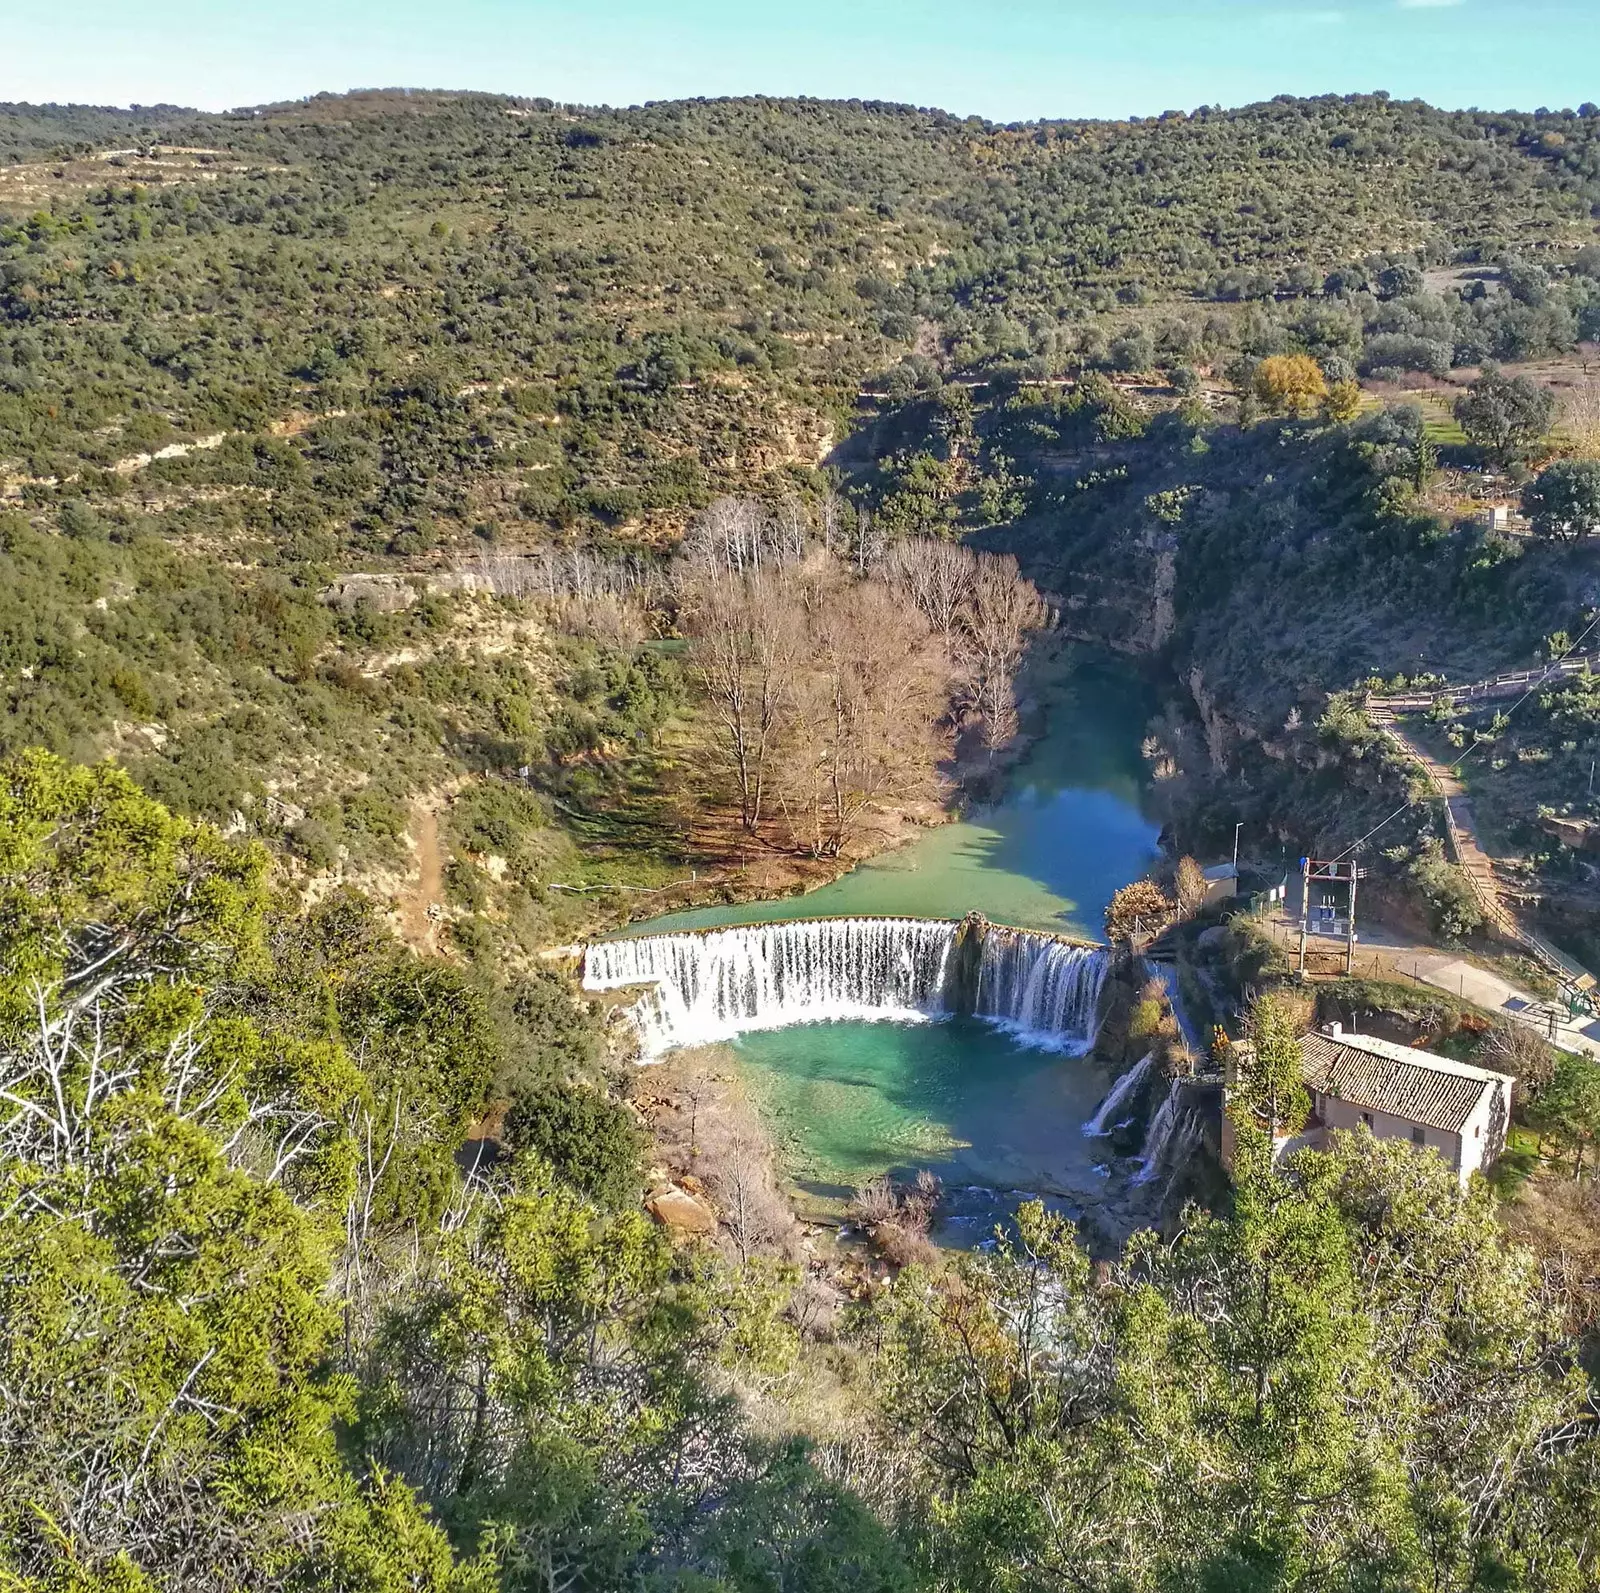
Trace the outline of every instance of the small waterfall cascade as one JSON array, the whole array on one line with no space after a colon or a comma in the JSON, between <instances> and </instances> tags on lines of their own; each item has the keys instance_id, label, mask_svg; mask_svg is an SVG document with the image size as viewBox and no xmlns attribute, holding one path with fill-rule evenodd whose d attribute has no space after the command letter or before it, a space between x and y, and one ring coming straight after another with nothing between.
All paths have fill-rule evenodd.
<instances>
[{"instance_id":1,"label":"small waterfall cascade","mask_svg":"<svg viewBox=\"0 0 1600 1593\"><path fill-rule=\"evenodd\" d=\"M1132 1097L1155 1064L1154 1054L1150 1053L1143 1057L1135 1066L1119 1077L1091 1119L1083 1125L1082 1131L1085 1137L1093 1138L1104 1137L1110 1133L1118 1111Z\"/></svg>"},{"instance_id":2,"label":"small waterfall cascade","mask_svg":"<svg viewBox=\"0 0 1600 1593\"><path fill-rule=\"evenodd\" d=\"M634 1008L644 1056L651 1059L676 1046L713 1043L746 1031L836 1019L919 1021L944 1015L945 974L958 926L949 922L859 918L773 923L708 932L645 936L594 944L585 955L584 988L597 991L641 985L652 987Z\"/></svg>"},{"instance_id":3,"label":"small waterfall cascade","mask_svg":"<svg viewBox=\"0 0 1600 1593\"><path fill-rule=\"evenodd\" d=\"M1180 1081L1174 1080L1150 1124L1140 1153L1141 1169L1133 1182L1139 1185L1146 1184L1154 1180L1179 1151L1193 1139L1198 1127L1193 1112L1184 1109L1181 1103L1182 1086Z\"/></svg>"},{"instance_id":4,"label":"small waterfall cascade","mask_svg":"<svg viewBox=\"0 0 1600 1593\"><path fill-rule=\"evenodd\" d=\"M1145 968L1148 976L1159 980L1165 989L1169 1004L1186 1044L1196 1056L1203 1056L1208 1048L1206 1043L1195 1029L1184 1008L1178 970L1174 965L1145 960Z\"/></svg>"},{"instance_id":5,"label":"small waterfall cascade","mask_svg":"<svg viewBox=\"0 0 1600 1593\"><path fill-rule=\"evenodd\" d=\"M1099 997L1110 964L1106 952L1022 931L990 927L984 938L974 1010L977 1015L1011 1031L1025 1044L1081 1056L1092 1047L1096 1035Z\"/></svg>"},{"instance_id":6,"label":"small waterfall cascade","mask_svg":"<svg viewBox=\"0 0 1600 1593\"><path fill-rule=\"evenodd\" d=\"M1100 948L1073 944L1045 934L998 928L974 917L962 922L886 918L844 918L776 922L742 927L641 936L595 943L585 952L583 986L594 992L640 988L632 1010L646 1061L678 1046L712 1043L754 1030L841 1019L913 1022L971 1013L1013 1033L1024 1044L1081 1056L1093 1043L1109 954Z\"/></svg>"}]
</instances>

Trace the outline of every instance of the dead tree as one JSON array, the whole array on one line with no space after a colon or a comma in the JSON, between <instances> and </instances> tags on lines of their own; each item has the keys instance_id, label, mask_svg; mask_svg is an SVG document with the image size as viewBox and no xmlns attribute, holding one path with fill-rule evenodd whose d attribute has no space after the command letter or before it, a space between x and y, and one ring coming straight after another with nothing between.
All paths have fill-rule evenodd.
<instances>
[{"instance_id":1,"label":"dead tree","mask_svg":"<svg viewBox=\"0 0 1600 1593\"><path fill-rule=\"evenodd\" d=\"M1021 577L1014 557L984 556L979 559L966 615L966 632L971 651L971 697L984 722L984 741L991 751L1014 737L1017 727L1014 685L1030 633L1046 623L1047 610L1032 583Z\"/></svg>"}]
</instances>

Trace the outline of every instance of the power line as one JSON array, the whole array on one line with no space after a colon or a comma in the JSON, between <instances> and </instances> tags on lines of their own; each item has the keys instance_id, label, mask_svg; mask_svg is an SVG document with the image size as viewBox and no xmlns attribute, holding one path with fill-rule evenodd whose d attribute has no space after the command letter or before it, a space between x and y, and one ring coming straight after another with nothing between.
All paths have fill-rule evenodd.
<instances>
[{"instance_id":1,"label":"power line","mask_svg":"<svg viewBox=\"0 0 1600 1593\"><path fill-rule=\"evenodd\" d=\"M1329 862L1336 863L1341 862L1397 818L1424 802L1424 798L1413 798L1397 809ZM1553 659L1544 674L1528 688L1504 715L1506 721L1533 695L1548 682L1560 667L1561 659ZM1570 644L1562 656L1576 652L1584 640L1600 626L1600 610L1575 641ZM1470 759L1486 743L1476 742L1448 769L1452 777L1459 777L1461 770Z\"/></svg>"}]
</instances>

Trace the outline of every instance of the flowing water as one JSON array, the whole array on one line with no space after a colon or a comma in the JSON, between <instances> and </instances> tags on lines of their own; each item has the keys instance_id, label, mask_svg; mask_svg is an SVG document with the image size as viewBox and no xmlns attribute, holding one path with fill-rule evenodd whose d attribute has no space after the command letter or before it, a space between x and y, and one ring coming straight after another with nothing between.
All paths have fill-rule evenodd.
<instances>
[{"instance_id":1,"label":"flowing water","mask_svg":"<svg viewBox=\"0 0 1600 1593\"><path fill-rule=\"evenodd\" d=\"M592 946L585 959L584 984L594 992L641 988L632 1008L646 1060L675 1047L705 1045L751 1032L850 1021L917 1023L964 1014L979 1016L1031 1048L1082 1055L1094 1044L1096 1007L1109 960L1103 949L1068 943L1043 933L974 923L890 918L849 918L774 923L629 938Z\"/></svg>"},{"instance_id":2,"label":"flowing water","mask_svg":"<svg viewBox=\"0 0 1600 1593\"><path fill-rule=\"evenodd\" d=\"M1175 1080L1169 1087L1147 1130L1139 1159L1142 1165L1135 1180L1135 1184L1147 1184L1154 1181L1177 1157L1182 1147L1196 1132L1197 1126L1192 1118L1183 1110L1181 1085Z\"/></svg>"},{"instance_id":3,"label":"flowing water","mask_svg":"<svg viewBox=\"0 0 1600 1593\"><path fill-rule=\"evenodd\" d=\"M1105 1138L1121 1123L1118 1115L1125 1106L1131 1106L1134 1095L1156 1061L1153 1054L1148 1054L1119 1078L1107 1094L1093 1117L1084 1124L1082 1132L1086 1138Z\"/></svg>"},{"instance_id":4,"label":"flowing water","mask_svg":"<svg viewBox=\"0 0 1600 1593\"><path fill-rule=\"evenodd\" d=\"M1140 741L1153 704L1124 664L1079 660L1051 690L1048 732L1017 770L1006 798L804 897L666 915L591 949L587 978L593 988L645 985L637 1010L646 1050L729 1040L800 1190L835 1196L881 1172L931 1166L952 1184L1054 1193L1070 1203L1093 1199L1107 1186L1106 1150L1082 1132L1119 1080L1087 1056L1104 959L1053 937L1098 938L1105 905L1116 888L1143 873L1156 852L1157 828L1145 808ZM971 967L963 971L956 921L973 911L1023 934L991 926Z\"/></svg>"}]
</instances>

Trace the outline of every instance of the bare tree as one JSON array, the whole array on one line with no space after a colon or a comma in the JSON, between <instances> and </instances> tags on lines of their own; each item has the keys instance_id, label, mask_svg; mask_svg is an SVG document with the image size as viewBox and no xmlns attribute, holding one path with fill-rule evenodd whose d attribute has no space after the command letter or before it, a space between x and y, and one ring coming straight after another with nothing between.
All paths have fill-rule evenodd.
<instances>
[{"instance_id":1,"label":"bare tree","mask_svg":"<svg viewBox=\"0 0 1600 1593\"><path fill-rule=\"evenodd\" d=\"M762 822L771 763L792 706L795 673L805 641L797 610L778 575L753 572L736 575L720 573L707 576L685 594L685 617L695 643L694 664L720 732L719 740L739 795L741 823L752 834Z\"/></svg>"},{"instance_id":2,"label":"bare tree","mask_svg":"<svg viewBox=\"0 0 1600 1593\"><path fill-rule=\"evenodd\" d=\"M719 1048L673 1053L661 1067L663 1089L651 1114L652 1158L699 1178L716 1203L720 1219L719 1240L745 1259L757 1254L770 1254L793 1260L802 1256L801 1232L776 1176L777 1157L761 1117L738 1080L731 1055Z\"/></svg>"},{"instance_id":3,"label":"bare tree","mask_svg":"<svg viewBox=\"0 0 1600 1593\"><path fill-rule=\"evenodd\" d=\"M803 503L791 496L781 501L773 514L755 499L727 496L714 500L696 520L680 546L680 559L694 580L710 576L732 576L773 571L803 559L814 540L812 524Z\"/></svg>"},{"instance_id":4,"label":"bare tree","mask_svg":"<svg viewBox=\"0 0 1600 1593\"><path fill-rule=\"evenodd\" d=\"M1576 452L1583 458L1600 458L1600 379L1587 375L1562 396L1560 403L1561 425Z\"/></svg>"},{"instance_id":5,"label":"bare tree","mask_svg":"<svg viewBox=\"0 0 1600 1593\"><path fill-rule=\"evenodd\" d=\"M892 546L881 565L885 578L913 602L940 638L948 656L955 658L966 615L972 605L979 564L978 556L960 544L929 538L910 538Z\"/></svg>"},{"instance_id":6,"label":"bare tree","mask_svg":"<svg viewBox=\"0 0 1600 1593\"><path fill-rule=\"evenodd\" d=\"M805 518L796 504L779 512L785 529L764 531L753 544L734 509L706 521L680 588L684 625L694 642L693 662L710 708L745 830L754 835L773 810L783 813L793 843L820 857L845 853L876 809L936 795L940 721L950 708L956 681L983 716L989 745L997 746L1016 730L1011 685L1030 631L1045 619L1044 605L1012 560L977 556L954 545L908 544L863 577L804 535ZM759 567L745 558L752 545L761 548Z\"/></svg>"},{"instance_id":7,"label":"bare tree","mask_svg":"<svg viewBox=\"0 0 1600 1593\"><path fill-rule=\"evenodd\" d=\"M770 521L770 544L778 562L782 564L791 564L800 561L813 541L812 525L804 504L791 494L780 501Z\"/></svg>"},{"instance_id":8,"label":"bare tree","mask_svg":"<svg viewBox=\"0 0 1600 1593\"><path fill-rule=\"evenodd\" d=\"M1498 1020L1485 1035L1481 1053L1485 1066L1510 1075L1517 1079L1517 1093L1523 1105L1536 1096L1549 1084L1555 1073L1555 1053L1545 1039L1531 1024L1508 1016Z\"/></svg>"},{"instance_id":9,"label":"bare tree","mask_svg":"<svg viewBox=\"0 0 1600 1593\"><path fill-rule=\"evenodd\" d=\"M554 604L564 599L589 599L599 596L633 599L647 605L661 599L667 587L661 565L635 555L603 556L581 549L539 549L510 551L481 548L473 557L457 564L454 579L459 586L513 598L542 598Z\"/></svg>"},{"instance_id":10,"label":"bare tree","mask_svg":"<svg viewBox=\"0 0 1600 1593\"><path fill-rule=\"evenodd\" d=\"M1012 738L1018 728L1013 685L1030 633L1045 623L1048 611L1031 582L1021 578L1015 558L987 556L979 559L967 612L967 632L971 649L971 688L973 700L984 721L984 738L991 751Z\"/></svg>"},{"instance_id":11,"label":"bare tree","mask_svg":"<svg viewBox=\"0 0 1600 1593\"><path fill-rule=\"evenodd\" d=\"M726 1141L709 1180L724 1229L740 1261L747 1261L757 1254L785 1253L790 1246L794 1219L773 1175L773 1148L761 1133L742 1132L736 1128Z\"/></svg>"},{"instance_id":12,"label":"bare tree","mask_svg":"<svg viewBox=\"0 0 1600 1593\"><path fill-rule=\"evenodd\" d=\"M680 549L681 556L697 575L736 575L759 567L766 534L766 515L761 505L752 499L727 496L715 499L693 524Z\"/></svg>"},{"instance_id":13,"label":"bare tree","mask_svg":"<svg viewBox=\"0 0 1600 1593\"><path fill-rule=\"evenodd\" d=\"M858 517L855 509L849 502L830 490L824 494L819 506L818 533L823 549L829 553L847 554L850 549Z\"/></svg>"},{"instance_id":14,"label":"bare tree","mask_svg":"<svg viewBox=\"0 0 1600 1593\"><path fill-rule=\"evenodd\" d=\"M807 845L817 855L841 855L876 803L931 793L935 780L937 753L935 725L947 699L949 672L920 613L902 603L880 582L862 581L843 587L818 618L784 772L785 805L799 821Z\"/></svg>"},{"instance_id":15,"label":"bare tree","mask_svg":"<svg viewBox=\"0 0 1600 1593\"><path fill-rule=\"evenodd\" d=\"M1198 913L1205 900L1209 886L1203 868L1193 857L1185 855L1178 860L1174 872L1174 888L1180 912L1183 917L1189 918Z\"/></svg>"}]
</instances>

